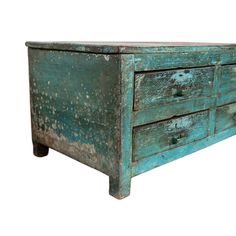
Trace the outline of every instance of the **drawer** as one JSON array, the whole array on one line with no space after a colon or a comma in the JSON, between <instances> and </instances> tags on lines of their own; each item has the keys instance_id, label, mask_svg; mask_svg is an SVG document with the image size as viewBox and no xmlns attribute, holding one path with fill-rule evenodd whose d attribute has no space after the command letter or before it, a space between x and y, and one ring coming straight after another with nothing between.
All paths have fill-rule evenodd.
<instances>
[{"instance_id":1,"label":"drawer","mask_svg":"<svg viewBox=\"0 0 236 236\"><path fill-rule=\"evenodd\" d=\"M217 108L216 113L216 130L215 128L216 133L218 133L222 131L230 128L236 126L236 103L232 103L232 104L225 105Z\"/></svg>"},{"instance_id":2,"label":"drawer","mask_svg":"<svg viewBox=\"0 0 236 236\"><path fill-rule=\"evenodd\" d=\"M229 92L233 90L236 90L236 65L225 65L227 66L222 66L222 72L221 77L219 83L219 92L220 94L224 94Z\"/></svg>"},{"instance_id":3,"label":"drawer","mask_svg":"<svg viewBox=\"0 0 236 236\"><path fill-rule=\"evenodd\" d=\"M219 81L219 85L217 102L217 106L222 106L222 105L234 102L236 102L236 65L226 65L221 67L221 75Z\"/></svg>"},{"instance_id":4,"label":"drawer","mask_svg":"<svg viewBox=\"0 0 236 236\"><path fill-rule=\"evenodd\" d=\"M203 68L181 69L175 69L156 72L141 73L135 74L135 85L134 106L134 110L136 111L169 103L175 103L180 101L189 99L194 98L207 97L211 96L213 80L214 78L214 67L205 67Z\"/></svg>"},{"instance_id":5,"label":"drawer","mask_svg":"<svg viewBox=\"0 0 236 236\"><path fill-rule=\"evenodd\" d=\"M138 127L134 128L133 133L133 158L135 161L147 156L180 146L207 137L208 133L209 119L209 111L203 111L201 112L193 113L188 115L170 119Z\"/></svg>"}]
</instances>

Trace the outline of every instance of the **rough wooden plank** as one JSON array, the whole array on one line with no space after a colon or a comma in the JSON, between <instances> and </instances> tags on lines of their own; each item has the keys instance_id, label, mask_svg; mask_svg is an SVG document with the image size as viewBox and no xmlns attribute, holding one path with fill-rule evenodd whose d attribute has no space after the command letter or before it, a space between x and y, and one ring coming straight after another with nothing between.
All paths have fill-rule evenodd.
<instances>
[{"instance_id":1,"label":"rough wooden plank","mask_svg":"<svg viewBox=\"0 0 236 236\"><path fill-rule=\"evenodd\" d=\"M112 175L109 180L110 184L110 188L109 190L110 194L119 199L126 197L130 194L131 177L132 165L132 115L133 103L134 81L134 60L133 55L120 55L121 61L121 105L121 123L120 128L121 126L120 141L120 155L118 167L117 169L118 173L118 177L113 179Z\"/></svg>"},{"instance_id":2,"label":"rough wooden plank","mask_svg":"<svg viewBox=\"0 0 236 236\"><path fill-rule=\"evenodd\" d=\"M168 104L162 105L152 108L146 109L141 111L137 111L133 113L133 125L135 126L139 126L145 124L150 123L161 120L170 118L176 116L178 116L199 111L208 109L214 107L215 102L215 98L213 97L209 97L211 98L205 97L207 98L199 98L189 99L185 101L180 101L172 104Z\"/></svg>"},{"instance_id":3,"label":"rough wooden plank","mask_svg":"<svg viewBox=\"0 0 236 236\"><path fill-rule=\"evenodd\" d=\"M189 115L183 116L176 118L170 119L155 123L135 128L133 134L133 157L135 161L153 154L158 153L190 143L203 138L207 137L208 133L209 117L209 111L204 111Z\"/></svg>"},{"instance_id":4,"label":"rough wooden plank","mask_svg":"<svg viewBox=\"0 0 236 236\"><path fill-rule=\"evenodd\" d=\"M175 68L184 68L202 66L206 66L220 64L236 63L236 51L233 50L226 53L224 52L214 52L207 51L209 52L183 53L174 53L170 54L166 53L152 54L135 54L135 71L142 71L155 70Z\"/></svg>"},{"instance_id":5,"label":"rough wooden plank","mask_svg":"<svg viewBox=\"0 0 236 236\"><path fill-rule=\"evenodd\" d=\"M221 75L221 66L216 64L214 74L214 78L212 92L212 99L214 102L214 106L210 108L209 113L209 135L214 135L215 133L215 119L216 109L217 101L217 97L219 86L219 82Z\"/></svg>"},{"instance_id":6,"label":"rough wooden plank","mask_svg":"<svg viewBox=\"0 0 236 236\"><path fill-rule=\"evenodd\" d=\"M32 133L34 152L36 156L45 156L48 152L48 147L52 148L109 175L110 187L110 194L120 199L129 195L130 191L131 177L179 158L236 134L236 84L235 80L236 54L236 45L169 43L106 43L76 42L46 43L28 42L29 51ZM136 95L134 99L134 83Z\"/></svg>"},{"instance_id":7,"label":"rough wooden plank","mask_svg":"<svg viewBox=\"0 0 236 236\"><path fill-rule=\"evenodd\" d=\"M219 63L223 65L224 64L235 64L236 62L236 52L235 50L231 50L229 51L222 51L220 54L220 59Z\"/></svg>"},{"instance_id":8,"label":"rough wooden plank","mask_svg":"<svg viewBox=\"0 0 236 236\"><path fill-rule=\"evenodd\" d=\"M79 42L73 41L75 42L26 42L27 46L32 48L49 49L68 51L75 51L93 53L149 53L170 52L168 53L175 52L201 52L224 51L231 51L235 49L235 44L204 43L184 42L121 42Z\"/></svg>"},{"instance_id":9,"label":"rough wooden plank","mask_svg":"<svg viewBox=\"0 0 236 236\"><path fill-rule=\"evenodd\" d=\"M209 135L214 135L215 131L215 118L216 110L217 109L213 108L209 110L209 127L208 125L209 129Z\"/></svg>"},{"instance_id":10,"label":"rough wooden plank","mask_svg":"<svg viewBox=\"0 0 236 236\"><path fill-rule=\"evenodd\" d=\"M152 169L160 166L172 161L176 160L192 153L207 147L211 145L221 141L234 135L236 135L236 127L233 127L229 129L217 134L213 136L210 136L205 139L200 140L190 144L173 149L170 150L159 154L155 154L152 156L143 159L133 163L132 174L132 176L136 176ZM224 152L222 152L222 155L224 155Z\"/></svg>"},{"instance_id":11,"label":"rough wooden plank","mask_svg":"<svg viewBox=\"0 0 236 236\"><path fill-rule=\"evenodd\" d=\"M117 171L117 160L119 155L117 139L119 139L120 89L119 75L120 71L120 58L115 55L106 55L84 54L73 52L52 51L48 50L29 49L30 69L31 112L32 116L32 131L33 141L47 146L65 154L81 162L99 170L111 176L116 177Z\"/></svg>"},{"instance_id":12,"label":"rough wooden plank","mask_svg":"<svg viewBox=\"0 0 236 236\"><path fill-rule=\"evenodd\" d=\"M230 128L236 126L236 103L232 103L232 104L225 105L217 108L216 111L216 124L215 122L216 128L216 133L218 133L222 131Z\"/></svg>"},{"instance_id":13,"label":"rough wooden plank","mask_svg":"<svg viewBox=\"0 0 236 236\"><path fill-rule=\"evenodd\" d=\"M171 54L171 55L167 53L153 54L136 54L135 57L135 71L139 71L158 70L162 69L179 68L184 68L201 66L214 65L219 61L220 61L220 53L216 52L203 52L205 53L199 52L201 53L175 53Z\"/></svg>"},{"instance_id":14,"label":"rough wooden plank","mask_svg":"<svg viewBox=\"0 0 236 236\"><path fill-rule=\"evenodd\" d=\"M217 102L217 106L221 106L225 104L232 103L236 101L236 90L232 90L234 91L231 91L225 94L218 95Z\"/></svg>"},{"instance_id":15,"label":"rough wooden plank","mask_svg":"<svg viewBox=\"0 0 236 236\"><path fill-rule=\"evenodd\" d=\"M135 89L134 110L141 110L146 108L155 106L160 105L165 105L169 103L174 103L192 98L207 97L212 97L212 90L214 75L214 67L207 67L205 68L197 68L177 70L172 70L162 71L147 73L140 73L136 74L135 79Z\"/></svg>"},{"instance_id":16,"label":"rough wooden plank","mask_svg":"<svg viewBox=\"0 0 236 236\"><path fill-rule=\"evenodd\" d=\"M225 65L227 66L222 66L222 72L221 77L219 83L219 94L224 94L234 90L236 90L236 65Z\"/></svg>"}]
</instances>

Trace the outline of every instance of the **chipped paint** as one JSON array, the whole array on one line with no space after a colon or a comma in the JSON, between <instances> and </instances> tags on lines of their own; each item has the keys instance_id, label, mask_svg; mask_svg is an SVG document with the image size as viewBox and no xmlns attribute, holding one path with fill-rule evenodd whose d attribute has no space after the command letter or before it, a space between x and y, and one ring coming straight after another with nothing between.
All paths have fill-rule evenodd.
<instances>
[{"instance_id":1,"label":"chipped paint","mask_svg":"<svg viewBox=\"0 0 236 236\"><path fill-rule=\"evenodd\" d=\"M61 135L56 135L58 134L54 131L57 127L53 125L53 129L48 129L47 131L43 131L39 129L34 128L33 132L34 136L34 140L38 140L37 141L47 145L52 148L59 151L64 153L74 158L75 159L80 160L82 156L83 157L83 161L90 165L95 166L99 165L99 161L102 159L101 155L97 154L95 148L96 147L92 144L82 144L78 142L70 142L65 136Z\"/></svg>"},{"instance_id":2,"label":"chipped paint","mask_svg":"<svg viewBox=\"0 0 236 236\"><path fill-rule=\"evenodd\" d=\"M175 118L171 118L167 120L162 121L153 123L153 124L141 126L134 129L134 134L133 155L134 161L137 161L147 157L155 153L159 153L175 147L177 147L207 137L208 133L209 115L209 111L202 111L204 112L199 112L189 115L182 116Z\"/></svg>"},{"instance_id":3,"label":"chipped paint","mask_svg":"<svg viewBox=\"0 0 236 236\"><path fill-rule=\"evenodd\" d=\"M224 107L227 109L227 113L230 114L236 114L236 106L234 104L232 105Z\"/></svg>"},{"instance_id":4,"label":"chipped paint","mask_svg":"<svg viewBox=\"0 0 236 236\"><path fill-rule=\"evenodd\" d=\"M236 126L236 103L232 103L232 104L225 105L217 108L216 111L216 129L215 127L216 133L217 133L221 132L225 130L233 127Z\"/></svg>"},{"instance_id":5,"label":"chipped paint","mask_svg":"<svg viewBox=\"0 0 236 236\"><path fill-rule=\"evenodd\" d=\"M163 43L156 47L107 45L82 45L76 44L29 44L30 73L31 110L32 120L32 135L37 154L46 154L49 147L61 152L110 176L110 194L118 198L129 196L131 177L186 155L232 135L236 133L236 107L235 102L236 92L235 73L236 53L235 46L187 46L169 47ZM48 50L31 49L35 47ZM73 52L82 50L82 53ZM127 54L117 55L122 52Z\"/></svg>"},{"instance_id":6,"label":"chipped paint","mask_svg":"<svg viewBox=\"0 0 236 236\"><path fill-rule=\"evenodd\" d=\"M104 55L105 60L108 61L109 61L110 57L109 55Z\"/></svg>"},{"instance_id":7,"label":"chipped paint","mask_svg":"<svg viewBox=\"0 0 236 236\"><path fill-rule=\"evenodd\" d=\"M167 122L167 126L165 127L166 131L167 132L172 130L185 129L189 129L194 123L194 118L193 120L192 116L185 116L179 119L169 120L171 121Z\"/></svg>"},{"instance_id":8,"label":"chipped paint","mask_svg":"<svg viewBox=\"0 0 236 236\"><path fill-rule=\"evenodd\" d=\"M197 68L186 70L174 70L142 73L135 75L135 86L134 111L140 111L145 110L148 108L161 106L166 105L171 105L175 106L176 102L180 102L187 99L204 97L208 96L211 92L212 88L212 82L214 78L214 68ZM191 112L192 107L190 107L188 112ZM202 102L206 102L205 100Z\"/></svg>"},{"instance_id":9,"label":"chipped paint","mask_svg":"<svg viewBox=\"0 0 236 236\"><path fill-rule=\"evenodd\" d=\"M119 57L108 55L105 59L111 63L104 63L104 59L103 55L95 55L53 51L45 51L29 49L30 67L30 81L32 128L32 133L34 141L45 145L58 151L63 153L108 175L114 177L118 174L116 166L118 165L118 147L119 123L118 119L119 105L119 79Z\"/></svg>"},{"instance_id":10,"label":"chipped paint","mask_svg":"<svg viewBox=\"0 0 236 236\"><path fill-rule=\"evenodd\" d=\"M191 86L191 85L194 81L193 78L194 80L194 75L191 73L184 71L180 71L176 73L171 76L171 80L173 80L176 85L180 85L182 86L186 85Z\"/></svg>"}]
</instances>

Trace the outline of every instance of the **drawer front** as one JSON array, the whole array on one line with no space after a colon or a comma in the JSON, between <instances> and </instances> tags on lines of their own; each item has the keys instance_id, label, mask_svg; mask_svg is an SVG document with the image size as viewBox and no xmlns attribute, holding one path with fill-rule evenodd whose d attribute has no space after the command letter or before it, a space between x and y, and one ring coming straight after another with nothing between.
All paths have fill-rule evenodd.
<instances>
[{"instance_id":1,"label":"drawer front","mask_svg":"<svg viewBox=\"0 0 236 236\"><path fill-rule=\"evenodd\" d=\"M217 108L216 113L216 133L218 133L229 128L236 126L236 103L232 103L232 104L222 106Z\"/></svg>"},{"instance_id":2,"label":"drawer front","mask_svg":"<svg viewBox=\"0 0 236 236\"><path fill-rule=\"evenodd\" d=\"M217 106L221 106L225 104L231 103L236 101L236 65L226 65L221 67L221 75L219 81L219 85L217 102Z\"/></svg>"},{"instance_id":3,"label":"drawer front","mask_svg":"<svg viewBox=\"0 0 236 236\"><path fill-rule=\"evenodd\" d=\"M204 68L182 69L162 71L156 72L143 73L139 73L135 75L135 88L134 109L136 111L151 107L168 103L174 103L179 101L193 98L206 97L211 96L212 87L214 75L214 67L206 67Z\"/></svg>"},{"instance_id":4,"label":"drawer front","mask_svg":"<svg viewBox=\"0 0 236 236\"><path fill-rule=\"evenodd\" d=\"M226 66L222 66L222 73L219 84L219 91L222 95L223 94L227 93L233 90L236 90L236 65L228 65Z\"/></svg>"},{"instance_id":5,"label":"drawer front","mask_svg":"<svg viewBox=\"0 0 236 236\"><path fill-rule=\"evenodd\" d=\"M133 135L133 158L135 161L147 156L157 153L165 151L188 143L207 137L208 133L209 119L209 111L203 111L188 115L159 122L147 125L134 128Z\"/></svg>"}]
</instances>

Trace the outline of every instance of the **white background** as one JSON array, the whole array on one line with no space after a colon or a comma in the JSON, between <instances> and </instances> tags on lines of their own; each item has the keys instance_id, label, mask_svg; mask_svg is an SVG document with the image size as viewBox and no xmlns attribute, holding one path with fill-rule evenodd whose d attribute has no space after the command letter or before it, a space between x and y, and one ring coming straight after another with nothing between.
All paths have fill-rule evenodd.
<instances>
[{"instance_id":1,"label":"white background","mask_svg":"<svg viewBox=\"0 0 236 236\"><path fill-rule=\"evenodd\" d=\"M162 236L171 235L191 236L208 235L236 235L236 158L235 154L236 136L208 148L134 178L132 181L131 196L120 201L108 196L108 177L82 164L51 150L47 158L37 158L32 155L29 106L27 51L24 45L26 40L64 40L146 41L187 41L236 43L235 12L235 1L210 1L204 0L192 1L188 0L168 1L147 0L143 1L103 1L74 1L24 0L18 1L2 0L0 4L0 38L1 42L0 59L1 82L0 89L0 148L0 235L28 236L67 235L65 236L108 235L158 235Z\"/></svg>"}]
</instances>

